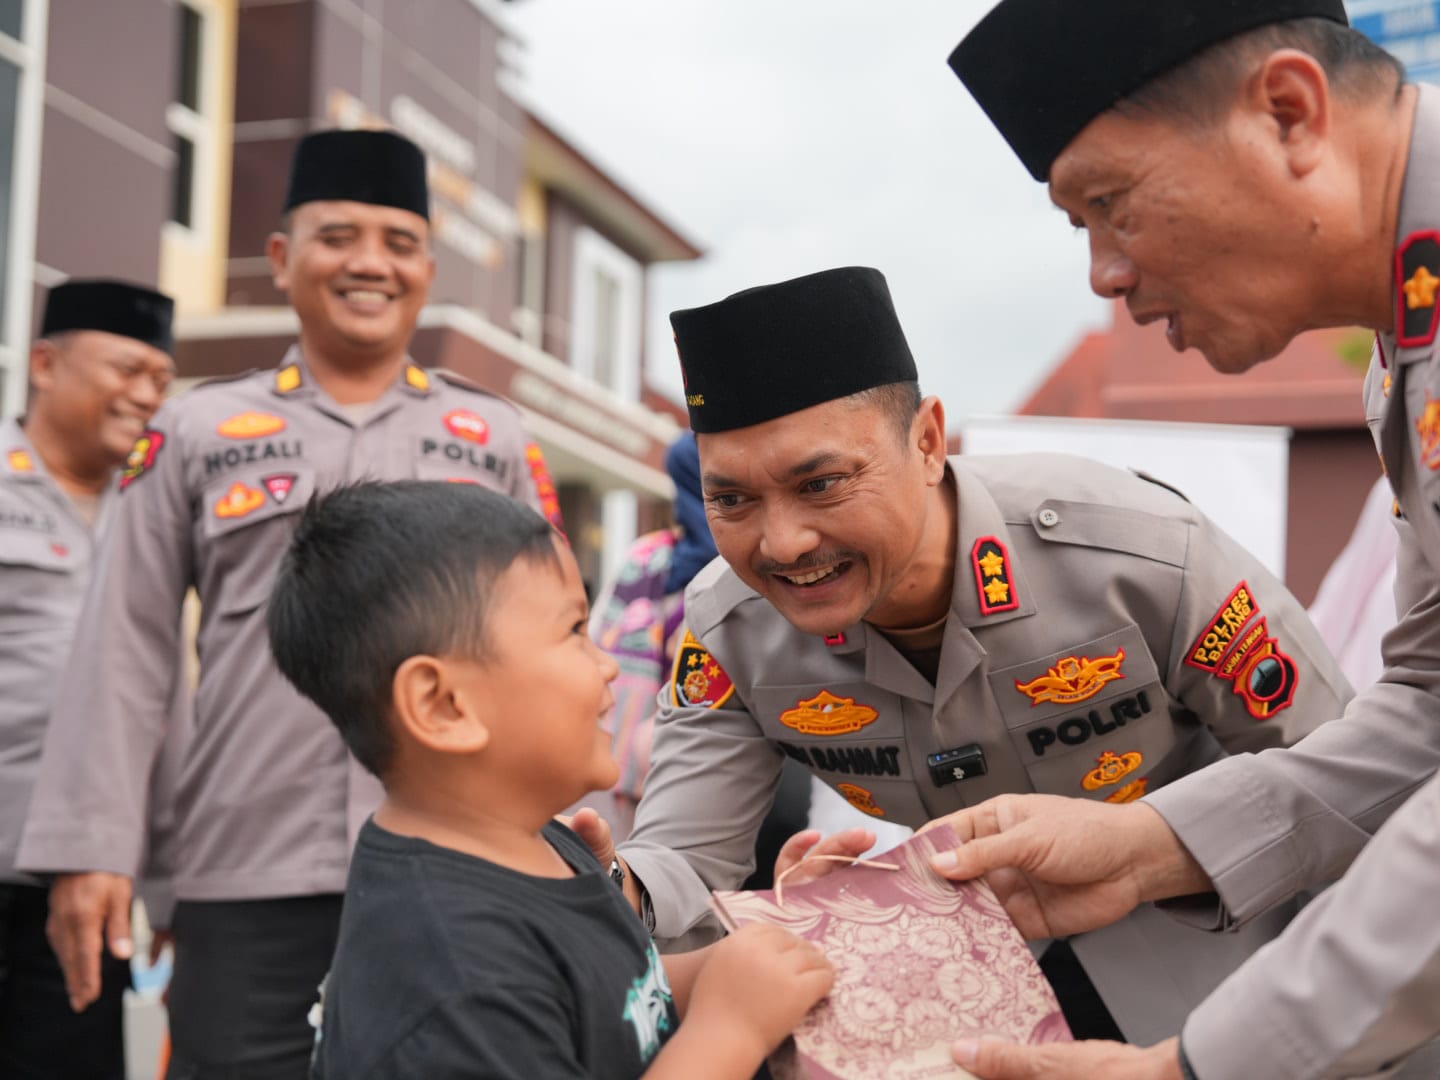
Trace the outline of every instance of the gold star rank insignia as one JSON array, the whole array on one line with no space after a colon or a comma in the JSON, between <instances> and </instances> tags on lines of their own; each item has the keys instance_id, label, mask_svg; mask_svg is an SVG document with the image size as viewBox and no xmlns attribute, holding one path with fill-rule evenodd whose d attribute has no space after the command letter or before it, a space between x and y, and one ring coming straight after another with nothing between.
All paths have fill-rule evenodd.
<instances>
[{"instance_id":1,"label":"gold star rank insignia","mask_svg":"<svg viewBox=\"0 0 1440 1080\"><path fill-rule=\"evenodd\" d=\"M1436 303L1436 290L1440 283L1440 278L1432 274L1423 264L1415 272L1403 285L1407 306L1410 310L1433 307Z\"/></svg>"},{"instance_id":2,"label":"gold star rank insignia","mask_svg":"<svg viewBox=\"0 0 1440 1080\"><path fill-rule=\"evenodd\" d=\"M1394 295L1396 302L1396 343L1401 349L1427 346L1435 341L1440 315L1440 244L1440 231L1423 230L1411 234L1400 245L1396 254Z\"/></svg>"},{"instance_id":3,"label":"gold star rank insignia","mask_svg":"<svg viewBox=\"0 0 1440 1080\"><path fill-rule=\"evenodd\" d=\"M1004 567L1004 559L997 552L991 551L979 560L979 564L985 577L990 578L1000 577Z\"/></svg>"},{"instance_id":4,"label":"gold star rank insignia","mask_svg":"<svg viewBox=\"0 0 1440 1080\"><path fill-rule=\"evenodd\" d=\"M981 616L987 616L1020 608L1007 550L997 537L988 536L977 539L972 548L971 559L977 590L977 599Z\"/></svg>"}]
</instances>

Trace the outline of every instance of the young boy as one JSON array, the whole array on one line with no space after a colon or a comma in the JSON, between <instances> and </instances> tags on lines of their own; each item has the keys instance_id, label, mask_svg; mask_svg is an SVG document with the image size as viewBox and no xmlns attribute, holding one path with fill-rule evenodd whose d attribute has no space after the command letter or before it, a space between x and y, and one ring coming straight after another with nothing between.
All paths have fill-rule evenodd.
<instances>
[{"instance_id":1,"label":"young boy","mask_svg":"<svg viewBox=\"0 0 1440 1080\"><path fill-rule=\"evenodd\" d=\"M537 513L501 495L470 485L403 482L344 487L307 506L277 579L267 618L271 647L282 673L329 715L355 757L384 781L386 800L360 833L352 862L333 967L326 984L313 1075L327 1080L379 1078L746 1078L831 986L833 972L820 951L777 927L751 928L699 953L660 957L634 912L583 841L551 817L589 791L609 789L618 777L601 719L611 706L616 664L587 637L587 602L575 561L565 543Z\"/></svg>"}]
</instances>

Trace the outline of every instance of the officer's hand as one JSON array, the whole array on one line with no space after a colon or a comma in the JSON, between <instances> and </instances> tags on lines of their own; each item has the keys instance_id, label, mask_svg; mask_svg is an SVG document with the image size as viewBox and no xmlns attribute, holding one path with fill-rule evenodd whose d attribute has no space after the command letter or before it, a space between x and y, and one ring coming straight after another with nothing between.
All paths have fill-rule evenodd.
<instances>
[{"instance_id":1,"label":"officer's hand","mask_svg":"<svg viewBox=\"0 0 1440 1080\"><path fill-rule=\"evenodd\" d=\"M781 848L774 865L773 880L780 881L787 887L821 877L845 862L816 856L843 856L847 859L858 858L876 844L876 836L872 831L862 828L851 828L821 839L822 833L817 830L805 830L790 837ZM792 868L803 864L803 868L790 872Z\"/></svg>"},{"instance_id":2,"label":"officer's hand","mask_svg":"<svg viewBox=\"0 0 1440 1080\"><path fill-rule=\"evenodd\" d=\"M106 944L117 959L129 960L133 952L130 921L133 884L128 876L104 872L58 875L50 890L46 935L63 969L72 1010L81 1012L98 998L101 990L101 957Z\"/></svg>"},{"instance_id":3,"label":"officer's hand","mask_svg":"<svg viewBox=\"0 0 1440 1080\"><path fill-rule=\"evenodd\" d=\"M1159 814L1144 803L1113 805L1083 799L1044 795L1003 795L931 823L951 825L963 843L955 850L937 855L931 862L941 875L956 881L983 876L1023 934L1032 939L1065 936L1109 925L1146 901L1209 891L1213 885Z\"/></svg>"},{"instance_id":4,"label":"officer's hand","mask_svg":"<svg viewBox=\"0 0 1440 1080\"><path fill-rule=\"evenodd\" d=\"M1182 1080L1178 1051L1178 1040L1173 1038L1148 1049L1113 1042L1091 1041L1024 1046L987 1039L958 1041L951 1051L955 1061L981 1080L1085 1080L1101 1076L1109 1080Z\"/></svg>"},{"instance_id":5,"label":"officer's hand","mask_svg":"<svg viewBox=\"0 0 1440 1080\"><path fill-rule=\"evenodd\" d=\"M615 848L610 825L598 812L590 807L580 808L572 817L558 815L557 820L566 825L581 837L602 866L608 867L615 858Z\"/></svg>"}]
</instances>

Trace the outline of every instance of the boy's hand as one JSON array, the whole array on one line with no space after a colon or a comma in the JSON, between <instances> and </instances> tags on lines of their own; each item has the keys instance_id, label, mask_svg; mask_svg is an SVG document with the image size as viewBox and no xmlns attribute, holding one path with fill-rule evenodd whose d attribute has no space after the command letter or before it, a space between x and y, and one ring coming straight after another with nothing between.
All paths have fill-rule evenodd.
<instances>
[{"instance_id":1,"label":"boy's hand","mask_svg":"<svg viewBox=\"0 0 1440 1080\"><path fill-rule=\"evenodd\" d=\"M742 1043L757 1063L774 1050L813 1007L828 994L834 982L834 970L820 948L777 926L751 923L715 945L697 977L691 996L686 1024L700 1023L724 1033L736 1043Z\"/></svg>"},{"instance_id":2,"label":"boy's hand","mask_svg":"<svg viewBox=\"0 0 1440 1080\"><path fill-rule=\"evenodd\" d=\"M857 859L876 844L875 832L862 828L851 828L822 839L819 830L805 830L790 837L781 849L774 865L774 880L779 881L784 875L784 885L788 887L821 877L845 863L813 857L824 855L838 855ZM804 868L789 874L790 869L802 863L808 863Z\"/></svg>"}]
</instances>

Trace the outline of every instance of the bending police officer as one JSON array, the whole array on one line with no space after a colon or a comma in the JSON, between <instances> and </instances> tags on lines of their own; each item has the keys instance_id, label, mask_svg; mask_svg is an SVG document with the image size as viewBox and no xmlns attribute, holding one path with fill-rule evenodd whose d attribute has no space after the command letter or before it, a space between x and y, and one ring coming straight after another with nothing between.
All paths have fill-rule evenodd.
<instances>
[{"instance_id":1,"label":"bending police officer","mask_svg":"<svg viewBox=\"0 0 1440 1080\"><path fill-rule=\"evenodd\" d=\"M1034 1051L987 1042L957 1047L957 1060L983 1077L1249 1078L1349 1077L1381 1073L1440 1029L1440 921L1430 916L1440 884L1440 724L1435 720L1440 689L1440 505L1436 280L1440 280L1440 90L1405 84L1399 63L1347 26L1341 0L1253 0L1243 5L1115 0L1080 6L1057 0L1003 0L955 50L950 63L1035 177L1090 236L1093 286L1100 295L1123 299L1138 322L1166 319L1173 348L1197 347L1217 370L1239 373L1273 356L1303 329L1360 324L1378 331L1364 392L1366 417L1396 497L1398 626L1384 639L1385 672L1346 712L1292 748L1230 758L1126 807L1102 808L1061 800L1008 799L956 816L961 834L983 838L955 851L950 872L957 878L991 870L1017 918L1037 935L1087 928L1149 900L1175 898L1175 913L1212 928L1230 928L1349 866L1345 876L1191 1014L1177 1040L1145 1051L1095 1044Z\"/></svg>"},{"instance_id":2,"label":"bending police officer","mask_svg":"<svg viewBox=\"0 0 1440 1080\"><path fill-rule=\"evenodd\" d=\"M1299 604L1269 572L1175 492L1146 478L1071 456L947 457L943 406L918 392L915 365L879 271L845 267L742 292L717 303L672 315L700 457L709 521L721 556L686 591L687 637L656 723L651 775L623 856L648 895L658 937L675 939L705 922L709 889L735 887L749 870L753 838L786 757L801 763L866 814L913 827L1001 792L1056 792L1114 804L1134 800L1219 757L1291 742L1349 698L1349 688ZM1165 1034L1246 955L1278 931L1291 911L1275 911L1267 925L1219 943L1147 909L1125 924L1051 948L1042 962L1061 987L1068 1018L1091 1034L1106 1030L1106 1017L1078 1014L1088 990L1072 967L1071 948L1125 1036L1141 1042ZM1211 654L1246 621L1252 631L1235 663L1220 665Z\"/></svg>"}]
</instances>

